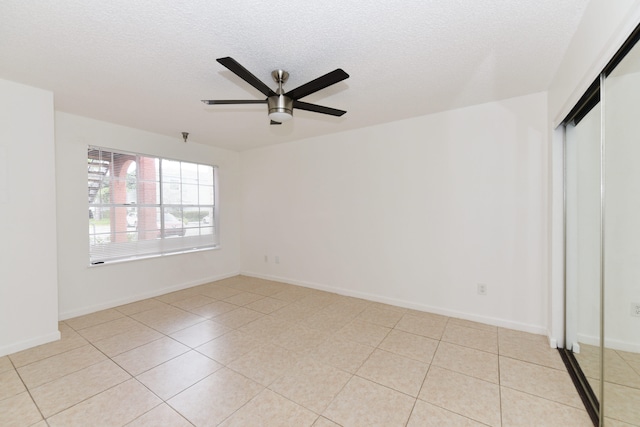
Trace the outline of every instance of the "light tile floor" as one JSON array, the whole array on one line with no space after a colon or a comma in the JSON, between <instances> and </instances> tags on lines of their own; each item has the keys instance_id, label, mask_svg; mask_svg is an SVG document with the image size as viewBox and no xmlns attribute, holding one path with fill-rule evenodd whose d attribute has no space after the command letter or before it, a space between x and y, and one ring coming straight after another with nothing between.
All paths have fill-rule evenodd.
<instances>
[{"instance_id":1,"label":"light tile floor","mask_svg":"<svg viewBox=\"0 0 640 427\"><path fill-rule=\"evenodd\" d=\"M61 340L0 358L0 426L358 426L591 426L590 420L556 350L549 348L545 337L255 278L239 276L60 322Z\"/></svg>"}]
</instances>

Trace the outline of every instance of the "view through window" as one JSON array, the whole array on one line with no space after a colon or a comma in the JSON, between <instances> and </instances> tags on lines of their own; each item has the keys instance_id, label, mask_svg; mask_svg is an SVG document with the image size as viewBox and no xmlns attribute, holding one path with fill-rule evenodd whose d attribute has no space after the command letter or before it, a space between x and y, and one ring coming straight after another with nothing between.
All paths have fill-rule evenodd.
<instances>
[{"instance_id":1,"label":"view through window","mask_svg":"<svg viewBox=\"0 0 640 427\"><path fill-rule=\"evenodd\" d=\"M156 256L218 247L216 190L216 166L192 163L139 154L121 152L99 147L88 147L88 182L90 257L91 264L99 264L110 261Z\"/></svg>"}]
</instances>

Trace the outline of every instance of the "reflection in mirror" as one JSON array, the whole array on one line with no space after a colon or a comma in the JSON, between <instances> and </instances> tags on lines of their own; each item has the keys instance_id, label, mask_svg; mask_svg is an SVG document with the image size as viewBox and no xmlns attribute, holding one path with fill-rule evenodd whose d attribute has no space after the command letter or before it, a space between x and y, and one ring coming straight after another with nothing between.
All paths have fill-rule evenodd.
<instances>
[{"instance_id":1,"label":"reflection in mirror","mask_svg":"<svg viewBox=\"0 0 640 427\"><path fill-rule=\"evenodd\" d=\"M567 124L565 137L566 173L565 180L566 204L565 208L566 220L566 347L572 352L594 395L595 400L599 401L600 379L601 366L600 361L600 287L601 241L600 237L601 207L600 178L601 162L600 142L601 138L601 109L599 103L576 124Z\"/></svg>"},{"instance_id":2,"label":"reflection in mirror","mask_svg":"<svg viewBox=\"0 0 640 427\"><path fill-rule=\"evenodd\" d=\"M605 221L604 332L605 340L603 413L606 425L640 425L640 216L640 49L636 44L605 80L603 95L605 114Z\"/></svg>"}]
</instances>

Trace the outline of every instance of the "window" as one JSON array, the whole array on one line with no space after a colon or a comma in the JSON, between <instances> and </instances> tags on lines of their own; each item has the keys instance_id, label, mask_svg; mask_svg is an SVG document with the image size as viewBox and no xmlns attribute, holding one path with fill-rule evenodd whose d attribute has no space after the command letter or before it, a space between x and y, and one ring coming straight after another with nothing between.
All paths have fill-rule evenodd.
<instances>
[{"instance_id":1,"label":"window","mask_svg":"<svg viewBox=\"0 0 640 427\"><path fill-rule=\"evenodd\" d=\"M215 166L192 163L132 153L118 152L106 148L88 147L88 191L89 211L90 263L95 265L111 261L149 257L218 247L217 206L217 170Z\"/></svg>"}]
</instances>

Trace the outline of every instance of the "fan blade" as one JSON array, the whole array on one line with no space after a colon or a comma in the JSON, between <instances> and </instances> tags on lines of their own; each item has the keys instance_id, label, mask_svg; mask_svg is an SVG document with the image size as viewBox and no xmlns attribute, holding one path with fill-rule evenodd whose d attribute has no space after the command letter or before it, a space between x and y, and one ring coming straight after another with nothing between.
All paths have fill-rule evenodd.
<instances>
[{"instance_id":1,"label":"fan blade","mask_svg":"<svg viewBox=\"0 0 640 427\"><path fill-rule=\"evenodd\" d=\"M348 78L349 76L344 70L340 69L335 70L287 92L285 95L295 100L302 98L327 87Z\"/></svg>"},{"instance_id":2,"label":"fan blade","mask_svg":"<svg viewBox=\"0 0 640 427\"><path fill-rule=\"evenodd\" d=\"M262 93L267 97L272 96L277 94L264 83L250 72L231 57L225 57L223 58L218 58L217 61L251 85Z\"/></svg>"},{"instance_id":3,"label":"fan blade","mask_svg":"<svg viewBox=\"0 0 640 427\"><path fill-rule=\"evenodd\" d=\"M346 111L318 105L314 104L307 103L295 100L293 102L293 108L331 115L336 116L341 116L346 113Z\"/></svg>"},{"instance_id":4,"label":"fan blade","mask_svg":"<svg viewBox=\"0 0 640 427\"><path fill-rule=\"evenodd\" d=\"M278 122L271 120L270 123L270 125L280 125L283 123L279 122Z\"/></svg>"},{"instance_id":5,"label":"fan blade","mask_svg":"<svg viewBox=\"0 0 640 427\"><path fill-rule=\"evenodd\" d=\"M219 105L240 104L263 104L267 103L267 100L202 100L202 102L208 105Z\"/></svg>"}]
</instances>

